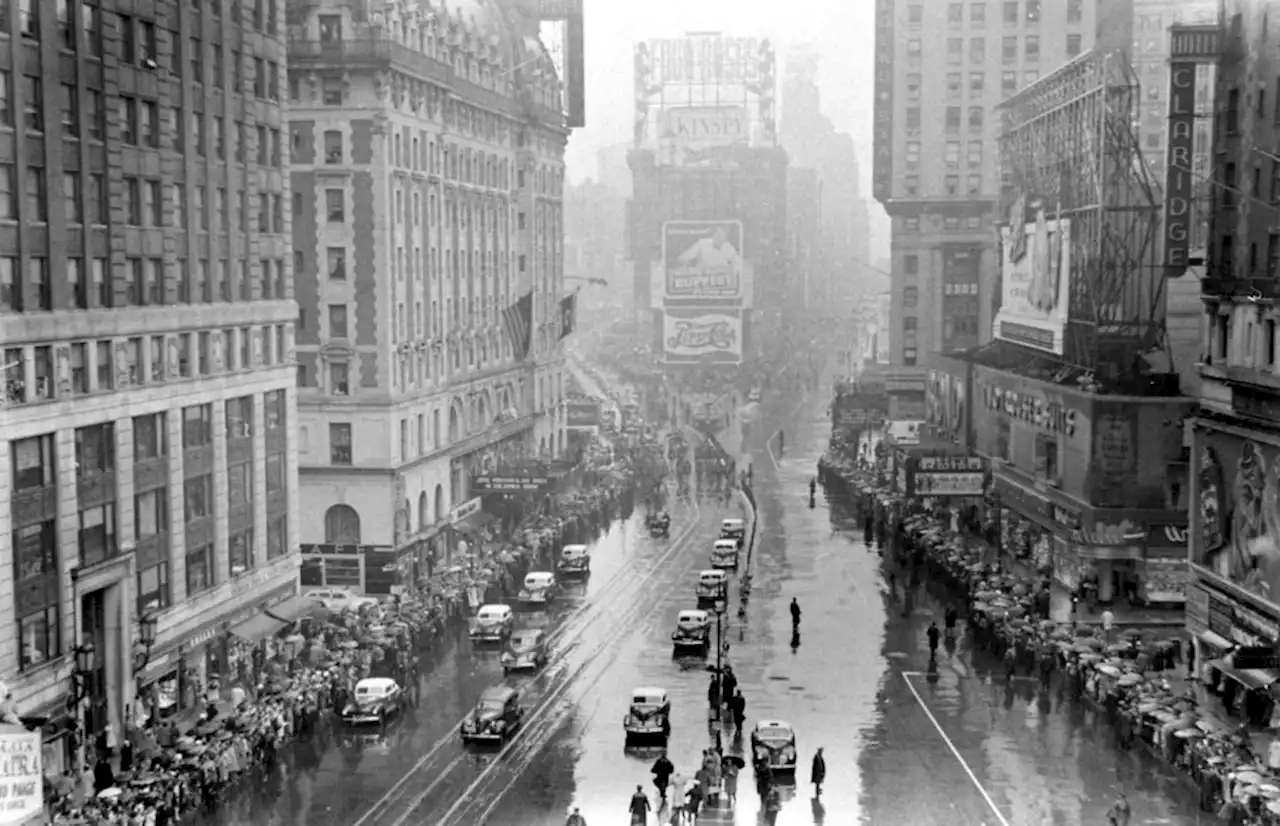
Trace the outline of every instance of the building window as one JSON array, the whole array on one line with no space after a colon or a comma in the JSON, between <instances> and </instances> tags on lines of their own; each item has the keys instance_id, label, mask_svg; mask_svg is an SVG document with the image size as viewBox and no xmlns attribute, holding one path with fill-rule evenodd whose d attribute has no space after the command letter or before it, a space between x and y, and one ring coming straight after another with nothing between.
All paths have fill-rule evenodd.
<instances>
[{"instance_id":1,"label":"building window","mask_svg":"<svg viewBox=\"0 0 1280 826\"><path fill-rule=\"evenodd\" d=\"M184 480L184 522L189 523L213 516L213 474L206 474L201 476L188 478Z\"/></svg>"},{"instance_id":2,"label":"building window","mask_svg":"<svg viewBox=\"0 0 1280 826\"><path fill-rule=\"evenodd\" d=\"M71 392L76 395L82 395L88 393L88 366L87 361L88 357L86 344L77 342L70 345L70 354Z\"/></svg>"},{"instance_id":3,"label":"building window","mask_svg":"<svg viewBox=\"0 0 1280 826\"><path fill-rule=\"evenodd\" d=\"M340 189L326 189L325 193L326 211L327 221L333 223L341 223L345 221L344 191Z\"/></svg>"},{"instance_id":4,"label":"building window","mask_svg":"<svg viewBox=\"0 0 1280 826\"><path fill-rule=\"evenodd\" d=\"M184 449L200 448L211 445L213 437L212 408L211 404L187 406L183 408L183 443Z\"/></svg>"},{"instance_id":5,"label":"building window","mask_svg":"<svg viewBox=\"0 0 1280 826\"><path fill-rule=\"evenodd\" d=\"M133 417L134 463L147 462L167 456L167 421L165 411Z\"/></svg>"},{"instance_id":6,"label":"building window","mask_svg":"<svg viewBox=\"0 0 1280 826\"><path fill-rule=\"evenodd\" d=\"M114 389L115 381L115 371L114 354L111 341L98 341L96 345L95 367L96 371L96 390L103 391Z\"/></svg>"},{"instance_id":7,"label":"building window","mask_svg":"<svg viewBox=\"0 0 1280 826\"><path fill-rule=\"evenodd\" d=\"M186 572L186 590L188 595L194 595L207 590L213 586L213 545L206 545L188 551L185 558Z\"/></svg>"},{"instance_id":8,"label":"building window","mask_svg":"<svg viewBox=\"0 0 1280 826\"><path fill-rule=\"evenodd\" d=\"M903 288L903 305L904 309L911 309L916 307L918 303L918 287L914 286L908 286Z\"/></svg>"},{"instance_id":9,"label":"building window","mask_svg":"<svg viewBox=\"0 0 1280 826\"><path fill-rule=\"evenodd\" d=\"M18 220L18 203L16 177L16 167L12 164L0 164L0 220Z\"/></svg>"},{"instance_id":10,"label":"building window","mask_svg":"<svg viewBox=\"0 0 1280 826\"><path fill-rule=\"evenodd\" d=\"M17 493L54 486L56 482L54 455L54 436L49 434L11 441L13 490Z\"/></svg>"},{"instance_id":11,"label":"building window","mask_svg":"<svg viewBox=\"0 0 1280 826\"><path fill-rule=\"evenodd\" d=\"M229 441L248 438L252 436L253 417L254 413L252 396L245 396L227 400L225 404L226 430L226 436Z\"/></svg>"},{"instance_id":12,"label":"building window","mask_svg":"<svg viewBox=\"0 0 1280 826\"><path fill-rule=\"evenodd\" d=\"M1018 55L1018 44L1016 36L1006 36L1002 38L1001 58L1003 62L1008 63L1016 62Z\"/></svg>"},{"instance_id":13,"label":"building window","mask_svg":"<svg viewBox=\"0 0 1280 826\"><path fill-rule=\"evenodd\" d=\"M350 391L349 376L349 368L347 364L342 362L332 362L329 366L329 389L331 394L341 396L348 396Z\"/></svg>"},{"instance_id":14,"label":"building window","mask_svg":"<svg viewBox=\"0 0 1280 826\"><path fill-rule=\"evenodd\" d=\"M329 428L331 464L348 466L353 464L352 447L352 425L348 423L331 423Z\"/></svg>"},{"instance_id":15,"label":"building window","mask_svg":"<svg viewBox=\"0 0 1280 826\"><path fill-rule=\"evenodd\" d=\"M230 465L227 469L227 497L229 506L234 507L252 504L253 497L253 468L251 460Z\"/></svg>"},{"instance_id":16,"label":"building window","mask_svg":"<svg viewBox=\"0 0 1280 826\"><path fill-rule=\"evenodd\" d=\"M59 607L55 604L17 618L17 629L20 646L19 669L24 670L40 666L61 655L59 625Z\"/></svg>"},{"instance_id":17,"label":"building window","mask_svg":"<svg viewBox=\"0 0 1280 826\"><path fill-rule=\"evenodd\" d=\"M114 423L109 422L76 429L75 440L76 475L78 479L89 479L103 473L111 472L115 467Z\"/></svg>"},{"instance_id":18,"label":"building window","mask_svg":"<svg viewBox=\"0 0 1280 826\"><path fill-rule=\"evenodd\" d=\"M270 454L266 459L265 478L266 490L268 494L279 493L285 489L285 458L283 454Z\"/></svg>"},{"instance_id":19,"label":"building window","mask_svg":"<svg viewBox=\"0 0 1280 826\"><path fill-rule=\"evenodd\" d=\"M1038 61L1040 56L1040 48L1039 37L1036 35L1029 35L1025 37L1024 49L1025 59L1028 61Z\"/></svg>"},{"instance_id":20,"label":"building window","mask_svg":"<svg viewBox=\"0 0 1280 826\"><path fill-rule=\"evenodd\" d=\"M1017 73L1014 71L1003 71L1001 77L1001 91L1002 97L1009 97L1016 93L1017 89Z\"/></svg>"},{"instance_id":21,"label":"building window","mask_svg":"<svg viewBox=\"0 0 1280 826\"><path fill-rule=\"evenodd\" d=\"M984 111L983 107L977 106L970 106L968 113L968 125L971 130L981 130L984 124Z\"/></svg>"},{"instance_id":22,"label":"building window","mask_svg":"<svg viewBox=\"0 0 1280 826\"><path fill-rule=\"evenodd\" d=\"M343 150L343 137L341 131L332 130L324 132L323 138L324 144L325 162L328 164L342 164L344 159Z\"/></svg>"},{"instance_id":23,"label":"building window","mask_svg":"<svg viewBox=\"0 0 1280 826\"><path fill-rule=\"evenodd\" d=\"M328 307L330 337L337 338L348 338L347 309L346 304L333 304Z\"/></svg>"},{"instance_id":24,"label":"building window","mask_svg":"<svg viewBox=\"0 0 1280 826\"><path fill-rule=\"evenodd\" d=\"M264 394L264 426L267 431L274 431L286 425L286 390L280 390L270 391Z\"/></svg>"},{"instance_id":25,"label":"building window","mask_svg":"<svg viewBox=\"0 0 1280 826\"><path fill-rule=\"evenodd\" d=\"M253 565L253 551L254 537L252 527L231 536L228 542L229 570L232 577L238 576L249 570Z\"/></svg>"},{"instance_id":26,"label":"building window","mask_svg":"<svg viewBox=\"0 0 1280 826\"><path fill-rule=\"evenodd\" d=\"M89 566L115 556L117 552L115 503L92 507L79 512L79 522L78 541L81 565Z\"/></svg>"},{"instance_id":27,"label":"building window","mask_svg":"<svg viewBox=\"0 0 1280 826\"><path fill-rule=\"evenodd\" d=\"M287 537L287 516L281 515L268 523L267 546L267 559L271 560L286 555L288 550Z\"/></svg>"},{"instance_id":28,"label":"building window","mask_svg":"<svg viewBox=\"0 0 1280 826\"><path fill-rule=\"evenodd\" d=\"M1068 34L1066 37L1066 56L1070 58L1077 56L1082 52L1082 35L1078 34Z\"/></svg>"},{"instance_id":29,"label":"building window","mask_svg":"<svg viewBox=\"0 0 1280 826\"><path fill-rule=\"evenodd\" d=\"M918 275L919 265L919 256L915 254L906 254L903 260L903 267L905 275L914 276Z\"/></svg>"},{"instance_id":30,"label":"building window","mask_svg":"<svg viewBox=\"0 0 1280 826\"><path fill-rule=\"evenodd\" d=\"M135 532L138 539L149 538L169 531L168 510L168 487L145 491L135 496Z\"/></svg>"},{"instance_id":31,"label":"building window","mask_svg":"<svg viewBox=\"0 0 1280 826\"><path fill-rule=\"evenodd\" d=\"M139 571L137 575L137 610L140 615L160 610L167 607L171 604L171 597L169 581L169 562L162 562L156 565Z\"/></svg>"},{"instance_id":32,"label":"building window","mask_svg":"<svg viewBox=\"0 0 1280 826\"><path fill-rule=\"evenodd\" d=\"M341 247L329 247L327 250L327 258L329 278L332 280L346 280L345 261L345 248Z\"/></svg>"}]
</instances>

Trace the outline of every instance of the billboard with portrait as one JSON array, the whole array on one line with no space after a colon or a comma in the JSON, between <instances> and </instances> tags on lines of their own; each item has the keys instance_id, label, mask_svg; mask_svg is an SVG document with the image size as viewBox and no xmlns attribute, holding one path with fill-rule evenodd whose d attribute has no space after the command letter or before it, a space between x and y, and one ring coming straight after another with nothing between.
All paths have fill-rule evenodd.
<instances>
[{"instance_id":1,"label":"billboard with portrait","mask_svg":"<svg viewBox=\"0 0 1280 826\"><path fill-rule=\"evenodd\" d=\"M1013 225L1002 228L1001 274L1002 278L1001 305L994 322L993 337L1060 356L1064 351L1070 284L1071 221L1066 218L1048 219L1043 208L1037 209L1035 220L1022 225L1015 232L1015 224L1023 218L1016 208L1011 212Z\"/></svg>"},{"instance_id":2,"label":"billboard with portrait","mask_svg":"<svg viewBox=\"0 0 1280 826\"><path fill-rule=\"evenodd\" d=\"M1191 508L1192 562L1228 583L1271 603L1280 610L1280 448L1216 431L1204 431L1199 434L1200 447L1196 464L1196 496Z\"/></svg>"},{"instance_id":3,"label":"billboard with portrait","mask_svg":"<svg viewBox=\"0 0 1280 826\"><path fill-rule=\"evenodd\" d=\"M743 316L736 311L691 309L683 310L668 308L663 313L663 350L667 364L713 363L718 364L738 364L742 361L743 341Z\"/></svg>"},{"instance_id":4,"label":"billboard with portrait","mask_svg":"<svg viewBox=\"0 0 1280 826\"><path fill-rule=\"evenodd\" d=\"M662 226L663 296L665 303L682 300L702 300L711 299L739 306L750 299L744 274L742 222L733 220L714 221L666 221Z\"/></svg>"}]
</instances>

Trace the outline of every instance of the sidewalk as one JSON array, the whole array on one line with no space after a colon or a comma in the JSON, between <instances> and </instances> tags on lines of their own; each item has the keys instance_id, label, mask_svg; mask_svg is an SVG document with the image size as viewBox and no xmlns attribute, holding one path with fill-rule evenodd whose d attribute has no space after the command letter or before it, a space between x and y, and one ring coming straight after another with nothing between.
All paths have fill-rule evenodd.
<instances>
[{"instance_id":1,"label":"sidewalk","mask_svg":"<svg viewBox=\"0 0 1280 826\"><path fill-rule=\"evenodd\" d=\"M1166 631L1186 626L1182 608L1163 608L1132 605L1122 600L1111 607L1117 628L1158 628ZM1050 617L1057 622L1074 622L1083 626L1102 625L1101 614L1107 607L1099 606L1091 609L1083 602L1076 604L1074 617L1072 613L1072 595L1057 581L1050 583ZM970 537L969 542L982 544L987 550L987 561L993 564L998 561L1010 572L1034 581L1042 579L1026 561L999 557L997 550L982 539Z\"/></svg>"}]
</instances>

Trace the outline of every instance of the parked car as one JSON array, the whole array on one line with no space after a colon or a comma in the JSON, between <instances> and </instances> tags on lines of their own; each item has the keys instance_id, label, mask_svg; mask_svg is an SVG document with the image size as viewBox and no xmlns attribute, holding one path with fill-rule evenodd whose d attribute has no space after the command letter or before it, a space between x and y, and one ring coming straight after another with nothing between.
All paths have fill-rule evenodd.
<instances>
[{"instance_id":1,"label":"parked car","mask_svg":"<svg viewBox=\"0 0 1280 826\"><path fill-rule=\"evenodd\" d=\"M519 703L519 693L516 689L505 686L487 688L482 693L475 707L462 724L460 733L464 742L495 742L502 743L512 736L522 723L523 709Z\"/></svg>"},{"instance_id":2,"label":"parked car","mask_svg":"<svg viewBox=\"0 0 1280 826\"><path fill-rule=\"evenodd\" d=\"M745 537L746 529L744 520L739 518L724 518L721 523L720 538L734 539L738 540L740 544Z\"/></svg>"},{"instance_id":3,"label":"parked car","mask_svg":"<svg viewBox=\"0 0 1280 826\"><path fill-rule=\"evenodd\" d=\"M548 604L553 601L558 592L558 586L554 574L548 571L536 571L527 573L518 596L519 602L527 604L541 606Z\"/></svg>"},{"instance_id":4,"label":"parked car","mask_svg":"<svg viewBox=\"0 0 1280 826\"><path fill-rule=\"evenodd\" d=\"M588 546L580 544L563 546L557 568L560 574L564 577L589 575L591 558Z\"/></svg>"},{"instance_id":5,"label":"parked car","mask_svg":"<svg viewBox=\"0 0 1280 826\"><path fill-rule=\"evenodd\" d=\"M363 608L377 605L378 601L373 598L356 594L346 590L334 588L324 588L307 592L307 598L319 603L327 610L333 613L341 613L345 611L357 612Z\"/></svg>"},{"instance_id":6,"label":"parked car","mask_svg":"<svg viewBox=\"0 0 1280 826\"><path fill-rule=\"evenodd\" d=\"M501 604L490 604L481 607L474 618L470 631L470 637L475 642L503 642L509 637L514 627L514 613L509 605Z\"/></svg>"},{"instance_id":7,"label":"parked car","mask_svg":"<svg viewBox=\"0 0 1280 826\"><path fill-rule=\"evenodd\" d=\"M548 658L545 632L537 628L521 628L513 632L500 659L505 674L513 670L536 669L546 664Z\"/></svg>"},{"instance_id":8,"label":"parked car","mask_svg":"<svg viewBox=\"0 0 1280 826\"><path fill-rule=\"evenodd\" d=\"M670 733L670 703L666 689L651 687L642 687L633 689L629 710L624 719L625 740L627 745L639 740L668 740Z\"/></svg>"},{"instance_id":9,"label":"parked car","mask_svg":"<svg viewBox=\"0 0 1280 826\"><path fill-rule=\"evenodd\" d=\"M342 711L342 719L346 724L357 725L376 723L385 723L388 718L400 712L403 700L403 694L398 684L392 679L384 677L372 677L362 679L357 683L354 695Z\"/></svg>"},{"instance_id":10,"label":"parked car","mask_svg":"<svg viewBox=\"0 0 1280 826\"><path fill-rule=\"evenodd\" d=\"M696 589L697 598L700 605L722 599L728 599L728 574L722 569L707 569L699 573Z\"/></svg>"}]
</instances>

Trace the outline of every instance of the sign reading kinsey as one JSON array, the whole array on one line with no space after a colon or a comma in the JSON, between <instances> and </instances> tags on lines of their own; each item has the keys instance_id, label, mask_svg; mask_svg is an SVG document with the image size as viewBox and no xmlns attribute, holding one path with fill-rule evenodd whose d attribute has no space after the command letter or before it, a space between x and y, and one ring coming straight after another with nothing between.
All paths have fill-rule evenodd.
<instances>
[{"instance_id":1,"label":"sign reading kinsey","mask_svg":"<svg viewBox=\"0 0 1280 826\"><path fill-rule=\"evenodd\" d=\"M1076 425L1076 411L1059 403L1050 401L1040 396L984 384L982 389L984 405L987 409L1003 414L1041 430L1051 433L1059 433L1069 437L1074 437Z\"/></svg>"}]
</instances>

